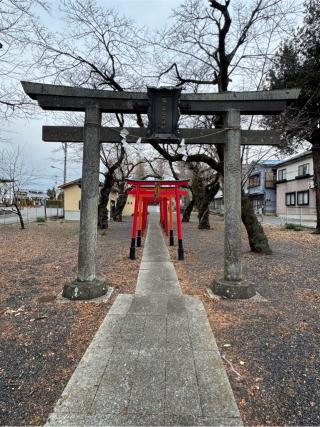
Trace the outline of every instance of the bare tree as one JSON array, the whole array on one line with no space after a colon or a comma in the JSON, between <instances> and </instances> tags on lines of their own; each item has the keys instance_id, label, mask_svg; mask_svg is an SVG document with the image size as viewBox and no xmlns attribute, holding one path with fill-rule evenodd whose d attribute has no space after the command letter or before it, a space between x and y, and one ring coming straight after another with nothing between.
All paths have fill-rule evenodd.
<instances>
[{"instance_id":1,"label":"bare tree","mask_svg":"<svg viewBox=\"0 0 320 427\"><path fill-rule=\"evenodd\" d=\"M51 32L42 27L38 27L36 37L31 42L36 49L35 58L41 66L41 72L48 76L54 77L56 82L65 83L76 86L83 86L97 88L110 88L117 91L121 91L141 87L143 83L137 70L142 62L145 42L140 38L140 29L130 20L121 16L113 10L100 6L95 0L63 0L62 9L65 26L61 32Z\"/></svg>"},{"instance_id":2,"label":"bare tree","mask_svg":"<svg viewBox=\"0 0 320 427\"><path fill-rule=\"evenodd\" d=\"M207 90L211 87L221 92L229 90L230 86L252 89L252 81L256 83L256 74L261 82L261 75L266 69L266 59L272 56L272 49L275 49L274 41L283 36L292 26L291 19L296 11L296 2L284 0L267 1L263 0L256 0L249 2L239 2L231 4L230 0L220 1L210 0L210 7L199 0L186 0L173 14L174 21L172 25L161 31L153 42L155 47L155 53L160 81L175 83L179 87L187 87L196 92L203 88ZM223 146L216 145L214 153L202 152L185 155L165 149L158 144L154 144L154 148L158 150L169 162L180 161L185 157L186 162L203 162L219 173L223 175ZM246 226L251 247L253 251L270 253L270 249L262 227L248 227L248 221L243 221ZM223 127L223 116L204 118L206 123L212 121L212 127ZM254 214L243 208L243 215L250 213L251 220L258 223ZM251 84L244 84L246 78Z\"/></svg>"},{"instance_id":3,"label":"bare tree","mask_svg":"<svg viewBox=\"0 0 320 427\"><path fill-rule=\"evenodd\" d=\"M159 75L161 79L196 92L205 89L215 88L219 91L227 91L233 78L232 85L243 88L245 76L250 80L256 71L252 71L254 63L258 67L270 54L270 41L287 31L291 26L290 18L296 11L294 0L253 0L249 2L211 1L209 7L199 0L186 0L183 5L174 12L174 23L159 35L155 42L154 63L160 66ZM140 72L145 66L145 42L141 36L142 32L130 21L107 9L100 6L93 0L65 0L63 3L67 27L62 34L53 34L40 27L34 41L43 72L48 76L54 76L56 82L99 88L109 88L120 91L130 89L138 89L145 85ZM204 163L218 173L223 174L223 146L213 147L195 146L182 153L179 148L164 144L152 143L153 147L169 162L183 161ZM211 123L208 127L223 127L223 117L217 116L203 119ZM115 115L118 125L125 126L124 115ZM138 114L134 119L138 126L144 126L143 117ZM263 251L263 247L256 245L256 251ZM255 238L248 229L249 240Z\"/></svg>"},{"instance_id":4,"label":"bare tree","mask_svg":"<svg viewBox=\"0 0 320 427\"><path fill-rule=\"evenodd\" d=\"M104 177L103 185L102 185L99 198L98 213L98 226L100 229L104 229L108 228L108 212L107 207L110 195L115 183L115 173L120 167L125 157L125 150L122 144L117 144L117 145L109 147L108 151L104 145L101 151L101 159L106 171L102 172L102 174Z\"/></svg>"},{"instance_id":5,"label":"bare tree","mask_svg":"<svg viewBox=\"0 0 320 427\"><path fill-rule=\"evenodd\" d=\"M0 176L7 179L9 182L0 194L2 204L4 205L7 212L17 215L19 218L21 229L25 228L23 217L21 213L21 208L19 198L19 192L34 179L34 174L26 165L24 161L25 157L23 150L19 147L11 147L0 150Z\"/></svg>"},{"instance_id":6,"label":"bare tree","mask_svg":"<svg viewBox=\"0 0 320 427\"><path fill-rule=\"evenodd\" d=\"M115 184L118 194L118 196L114 211L112 213L112 217L114 221L121 222L122 220L122 213L127 201L128 195L128 188L126 180L130 178L140 180L145 180L149 178L162 179L161 170L157 171L157 161L162 159L157 159L153 157L148 158L139 154L136 158L130 153L126 152L124 160L116 172Z\"/></svg>"},{"instance_id":7,"label":"bare tree","mask_svg":"<svg viewBox=\"0 0 320 427\"><path fill-rule=\"evenodd\" d=\"M141 75L137 72L142 61L143 48L145 44L139 36L139 29L129 20L121 16L114 11L103 7L93 0L66 0L61 2L66 26L61 33L52 33L41 27L37 27L36 36L31 41L35 49L35 60L40 66L40 71L47 76L54 77L54 82L94 88L107 88L118 91L142 87ZM101 160L105 169L103 173L104 179L100 194L98 222L100 228L106 228L108 223L107 203L114 183L115 173L121 165L125 157L125 149L121 144L111 148L103 148L101 152ZM125 117L121 114L114 115L104 115L104 123L115 124L122 127L125 125ZM137 115L136 122L142 125L142 118Z\"/></svg>"},{"instance_id":8,"label":"bare tree","mask_svg":"<svg viewBox=\"0 0 320 427\"><path fill-rule=\"evenodd\" d=\"M0 117L7 117L18 111L26 111L25 107L29 107L32 103L27 98L19 84L21 79L25 74L30 65L30 46L29 41L32 36L36 19L34 14L36 6L48 11L48 8L45 0L1 0L0 3Z\"/></svg>"}]
</instances>

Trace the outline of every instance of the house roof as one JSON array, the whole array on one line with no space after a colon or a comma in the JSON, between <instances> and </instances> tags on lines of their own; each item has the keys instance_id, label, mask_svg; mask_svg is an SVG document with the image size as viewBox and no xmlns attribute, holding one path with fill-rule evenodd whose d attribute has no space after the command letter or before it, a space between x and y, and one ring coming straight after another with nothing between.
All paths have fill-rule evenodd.
<instances>
[{"instance_id":1,"label":"house roof","mask_svg":"<svg viewBox=\"0 0 320 427\"><path fill-rule=\"evenodd\" d=\"M274 159L269 159L267 160L263 160L260 162L258 162L258 164L267 165L276 165L281 161Z\"/></svg>"},{"instance_id":2,"label":"house roof","mask_svg":"<svg viewBox=\"0 0 320 427\"><path fill-rule=\"evenodd\" d=\"M63 189L76 185L81 185L81 180L82 182L81 178L78 178L78 179L71 181L70 181L59 186L59 188Z\"/></svg>"},{"instance_id":3,"label":"house roof","mask_svg":"<svg viewBox=\"0 0 320 427\"><path fill-rule=\"evenodd\" d=\"M68 188L73 186L77 186L81 187L82 178L78 178L78 179L71 181L68 182L64 184L62 184L57 188L63 189ZM101 188L103 185L103 184L100 180L99 185ZM114 188L113 190L112 188L112 192L115 192Z\"/></svg>"},{"instance_id":4,"label":"house roof","mask_svg":"<svg viewBox=\"0 0 320 427\"><path fill-rule=\"evenodd\" d=\"M312 152L313 151L309 150L302 153L297 154L289 158L279 162L277 165L277 167L279 166L283 166L287 164L294 163L306 157L308 157L312 156Z\"/></svg>"}]
</instances>

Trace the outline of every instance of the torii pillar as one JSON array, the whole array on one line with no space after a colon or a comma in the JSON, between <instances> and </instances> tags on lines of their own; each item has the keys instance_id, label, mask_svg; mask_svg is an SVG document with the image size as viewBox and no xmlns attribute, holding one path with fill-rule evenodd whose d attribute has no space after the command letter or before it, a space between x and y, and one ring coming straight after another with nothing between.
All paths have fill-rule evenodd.
<instances>
[{"instance_id":1,"label":"torii pillar","mask_svg":"<svg viewBox=\"0 0 320 427\"><path fill-rule=\"evenodd\" d=\"M78 271L76 280L70 283L65 284L62 295L70 300L75 299L79 300L96 298L104 295L107 291L107 287L106 283L96 277L96 252L97 230L97 217L99 194L99 179L100 145L101 111L97 105L87 106L85 113L83 156L81 191L80 227L78 260Z\"/></svg>"},{"instance_id":2,"label":"torii pillar","mask_svg":"<svg viewBox=\"0 0 320 427\"><path fill-rule=\"evenodd\" d=\"M226 142L224 146L224 203L225 209L224 220L225 224L224 233L224 277L215 282L212 287L215 294L232 299L247 299L254 295L255 291L252 285L242 280L241 247L241 149L240 111L229 109L225 115L224 125L227 129Z\"/></svg>"}]
</instances>

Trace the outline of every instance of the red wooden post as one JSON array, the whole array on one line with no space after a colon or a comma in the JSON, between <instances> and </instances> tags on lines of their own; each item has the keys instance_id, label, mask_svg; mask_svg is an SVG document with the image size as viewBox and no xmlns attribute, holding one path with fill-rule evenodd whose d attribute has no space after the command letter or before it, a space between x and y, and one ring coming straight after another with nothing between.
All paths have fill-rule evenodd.
<instances>
[{"instance_id":1,"label":"red wooden post","mask_svg":"<svg viewBox=\"0 0 320 427\"><path fill-rule=\"evenodd\" d=\"M180 200L180 190L178 186L176 184L175 189L176 209L177 228L178 244L178 259L183 261L184 257L183 243L182 236L182 225L181 221Z\"/></svg>"},{"instance_id":2,"label":"red wooden post","mask_svg":"<svg viewBox=\"0 0 320 427\"><path fill-rule=\"evenodd\" d=\"M137 247L141 247L141 237L142 219L142 205L143 201L142 199L142 195L139 196L138 214L138 221L137 238Z\"/></svg>"},{"instance_id":3,"label":"red wooden post","mask_svg":"<svg viewBox=\"0 0 320 427\"><path fill-rule=\"evenodd\" d=\"M164 212L163 199L160 199L159 204L160 202L161 210L161 224L163 228L164 225Z\"/></svg>"},{"instance_id":4,"label":"red wooden post","mask_svg":"<svg viewBox=\"0 0 320 427\"><path fill-rule=\"evenodd\" d=\"M143 210L142 227L142 236L144 236L144 232L145 232L147 218L148 204L147 200L144 200L143 203Z\"/></svg>"},{"instance_id":5,"label":"red wooden post","mask_svg":"<svg viewBox=\"0 0 320 427\"><path fill-rule=\"evenodd\" d=\"M165 209L164 207L165 213L165 233L168 237L168 202L167 198L164 198L164 205Z\"/></svg>"},{"instance_id":6,"label":"red wooden post","mask_svg":"<svg viewBox=\"0 0 320 427\"><path fill-rule=\"evenodd\" d=\"M173 213L172 200L172 196L170 196L169 203L169 220L170 236L169 238L170 246L174 246L174 242L173 227Z\"/></svg>"},{"instance_id":7,"label":"red wooden post","mask_svg":"<svg viewBox=\"0 0 320 427\"><path fill-rule=\"evenodd\" d=\"M137 184L135 196L134 213L132 229L132 237L131 242L130 253L129 258L133 260L135 259L135 246L136 240L137 226L138 214L140 186L138 185Z\"/></svg>"},{"instance_id":8,"label":"red wooden post","mask_svg":"<svg viewBox=\"0 0 320 427\"><path fill-rule=\"evenodd\" d=\"M160 223L162 226L163 222L163 218L162 205L162 201L160 198L159 202L160 216Z\"/></svg>"}]
</instances>

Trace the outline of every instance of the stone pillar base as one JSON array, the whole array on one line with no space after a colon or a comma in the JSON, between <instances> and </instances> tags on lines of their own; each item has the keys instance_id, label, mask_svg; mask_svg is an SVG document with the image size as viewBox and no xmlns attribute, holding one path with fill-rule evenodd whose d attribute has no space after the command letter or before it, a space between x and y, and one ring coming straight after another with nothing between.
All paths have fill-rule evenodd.
<instances>
[{"instance_id":1,"label":"stone pillar base","mask_svg":"<svg viewBox=\"0 0 320 427\"><path fill-rule=\"evenodd\" d=\"M83 282L76 280L72 282L65 285L63 291L62 296L71 300L88 300L100 297L106 294L108 289L107 285L104 281L97 279L93 281L89 281Z\"/></svg>"},{"instance_id":2,"label":"stone pillar base","mask_svg":"<svg viewBox=\"0 0 320 427\"><path fill-rule=\"evenodd\" d=\"M217 281L211 285L211 288L214 293L219 296L230 299L248 299L254 296L256 292L255 291L254 286L244 281L237 282L233 281L229 281L222 278Z\"/></svg>"}]
</instances>

